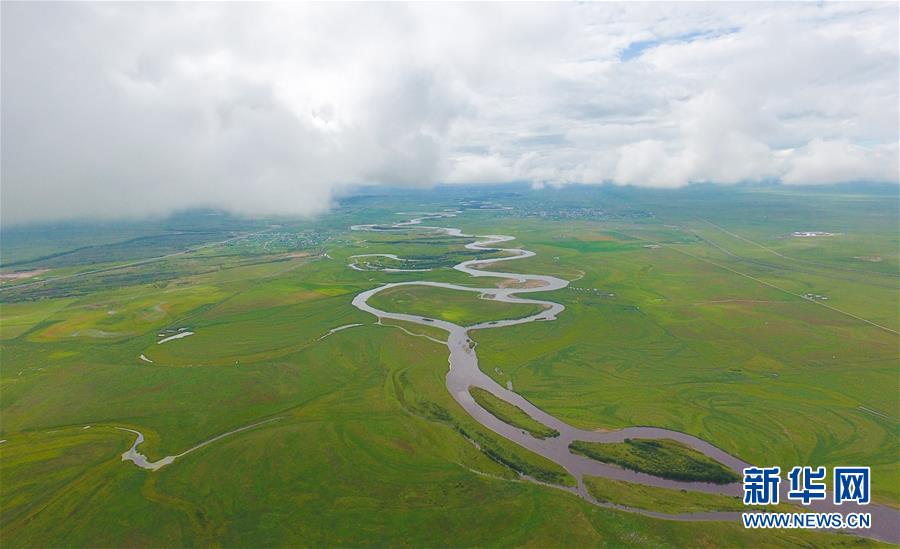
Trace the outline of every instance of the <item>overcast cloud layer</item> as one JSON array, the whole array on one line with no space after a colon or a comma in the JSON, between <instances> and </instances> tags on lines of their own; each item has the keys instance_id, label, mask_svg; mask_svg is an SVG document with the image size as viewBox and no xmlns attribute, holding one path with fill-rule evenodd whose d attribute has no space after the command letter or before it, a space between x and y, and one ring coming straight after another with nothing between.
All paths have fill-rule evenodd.
<instances>
[{"instance_id":1,"label":"overcast cloud layer","mask_svg":"<svg viewBox=\"0 0 900 549\"><path fill-rule=\"evenodd\" d=\"M70 4L2 4L2 217L4 223L95 216L157 215L192 206L219 207L246 214L312 214L325 210L343 187L364 184L416 185L526 180L536 185L598 182L673 187L701 181L723 183L776 179L792 184L898 180L898 4L562 4L522 5Z\"/></svg>"}]
</instances>

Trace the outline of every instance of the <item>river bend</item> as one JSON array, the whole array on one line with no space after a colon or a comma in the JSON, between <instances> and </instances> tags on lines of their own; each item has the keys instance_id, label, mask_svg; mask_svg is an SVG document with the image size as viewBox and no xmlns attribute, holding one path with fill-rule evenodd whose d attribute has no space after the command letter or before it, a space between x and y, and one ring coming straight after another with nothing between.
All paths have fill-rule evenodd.
<instances>
[{"instance_id":1,"label":"river bend","mask_svg":"<svg viewBox=\"0 0 900 549\"><path fill-rule=\"evenodd\" d=\"M554 276L483 270L488 266L534 256L534 252L521 248L502 248L494 245L515 240L514 236L498 235L478 236L463 234L461 229L422 225L422 220L454 217L458 212L427 214L388 226L374 225L353 225L352 230L389 232L424 229L452 236L474 238L465 248L471 250L505 253L502 257L463 261L452 268L476 278L488 277L514 280L525 287L508 288L463 286L455 284L420 280L385 284L362 292L351 301L354 306L381 319L391 319L440 328L448 332L449 368L446 378L446 385L453 398L478 422L495 433L556 463L568 471L577 481L576 494L593 503L671 520L740 520L740 512L712 512L668 514L598 503L588 492L583 481L583 476L594 476L665 488L740 496L743 488L739 483L720 485L711 483L678 481L627 470L569 452L569 444L575 440L606 443L622 442L627 438L666 438L676 440L724 464L739 474L750 464L701 439L685 433L654 427L633 427L612 431L590 431L576 428L537 407L517 393L500 385L480 370L474 344L468 335L470 331L501 328L538 321L552 321L566 308L560 303L519 296L564 289L570 282ZM530 316L461 326L444 320L377 309L368 303L371 297L390 288L413 285L437 287L480 294L483 298L508 303L541 305L544 310ZM472 387L478 387L521 409L535 420L559 432L559 437L539 439L522 430L500 420L476 403L468 390ZM900 542L900 511L881 505L854 506L850 505L834 506L830 501L813 504L802 510L820 512L868 512L872 514L872 529L853 533L896 543ZM781 482L781 500L786 501L787 482Z\"/></svg>"}]
</instances>

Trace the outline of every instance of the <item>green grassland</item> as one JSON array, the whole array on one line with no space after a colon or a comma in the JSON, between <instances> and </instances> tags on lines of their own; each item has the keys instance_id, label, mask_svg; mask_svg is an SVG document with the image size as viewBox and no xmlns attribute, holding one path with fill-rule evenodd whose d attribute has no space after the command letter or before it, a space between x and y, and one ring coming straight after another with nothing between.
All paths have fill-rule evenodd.
<instances>
[{"instance_id":1,"label":"green grassland","mask_svg":"<svg viewBox=\"0 0 900 549\"><path fill-rule=\"evenodd\" d=\"M559 436L559 431L547 427L533 419L518 407L498 398L486 390L476 387L470 387L470 393L478 404L493 415L506 423L526 431L536 438L550 438Z\"/></svg>"},{"instance_id":2,"label":"green grassland","mask_svg":"<svg viewBox=\"0 0 900 549\"><path fill-rule=\"evenodd\" d=\"M741 480L738 475L722 464L676 441L669 439L652 440L648 439L627 439L622 443L597 443L578 441L571 443L569 447L572 452L583 455L598 461L615 464L623 468L677 480L706 482L725 484Z\"/></svg>"},{"instance_id":3,"label":"green grassland","mask_svg":"<svg viewBox=\"0 0 900 549\"><path fill-rule=\"evenodd\" d=\"M446 390L447 347L427 338L410 336L396 326L443 341L443 331L401 322L380 324L349 304L356 293L389 282L424 279L472 285L472 279L448 267L473 255L460 251L466 239L411 233L368 233L346 230L353 223L391 223L405 218L394 213L452 207L477 191L462 187L430 195L410 193L356 198L318 221L198 219L194 228L190 218L101 238L96 230L70 230L62 243L38 231L18 236L11 256L4 249L3 270L41 268L40 256L55 256L50 277L121 265L191 244L143 237L198 230L214 241L271 228L274 234L123 268L0 292L0 537L7 546L537 545L866 546L870 542L845 535L784 531L745 531L739 524L674 522L595 507L566 492L521 480L520 474L570 487L575 481L556 465L495 435L470 418ZM777 465L872 465L875 500L898 505L897 340L894 334L795 295L812 292L829 296L829 306L897 329L896 201L881 195L738 190L727 197L688 189L674 194L623 189L565 191L483 190L483 198L516 206L515 211L473 211L435 223L477 234L512 234L537 257L502 264L504 270L554 274L573 280L571 288L539 296L567 305L559 320L473 333L482 369L550 413L579 426L593 428L652 425L687 431L754 463ZM531 309L479 299L476 293L416 287L411 295L380 294L385 308L466 323L530 315ZM134 436L113 427L137 428L147 437L140 450L152 460L180 452L226 431L275 416L282 419L224 438L151 473L120 460ZM351 255L382 252L430 260L435 270L425 273L358 272L347 267ZM569 219L560 209L601 202L610 215L596 219ZM785 237L793 230L826 230L842 236L798 241ZM160 332L183 326L193 335L158 345ZM672 511L701 503L691 495L673 499ZM607 497L641 507L622 488ZM322 338L333 327L363 324ZM764 246L737 239L708 222Z\"/></svg>"},{"instance_id":4,"label":"green grassland","mask_svg":"<svg viewBox=\"0 0 900 549\"><path fill-rule=\"evenodd\" d=\"M384 311L393 312L401 312L448 321L463 326L468 326L489 321L521 318L541 312L542 307L537 305L504 303L482 298L475 292L457 291L444 288L421 286L396 286L378 293L370 298L369 304Z\"/></svg>"},{"instance_id":5,"label":"green grassland","mask_svg":"<svg viewBox=\"0 0 900 549\"><path fill-rule=\"evenodd\" d=\"M435 340L446 342L447 338L447 332L439 328L421 325L404 321L389 319L381 320L380 324L389 327L395 327L403 330L418 337L429 337Z\"/></svg>"},{"instance_id":6,"label":"green grassland","mask_svg":"<svg viewBox=\"0 0 900 549\"><path fill-rule=\"evenodd\" d=\"M600 502L608 502L651 511L689 513L709 511L728 511L739 512L747 510L741 498L716 494L661 488L599 477L585 477L584 481L590 494ZM798 512L798 507L783 504L776 506L768 506L759 509L783 512Z\"/></svg>"},{"instance_id":7,"label":"green grassland","mask_svg":"<svg viewBox=\"0 0 900 549\"><path fill-rule=\"evenodd\" d=\"M575 221L553 224L525 218L507 226L489 225L484 230L517 234L519 242L539 255L505 265L503 270L552 273L573 281L569 288L541 296L567 305L556 322L474 333L482 370L502 384L512 380L517 391L543 409L582 428L612 428L640 425L664 427L694 434L750 462L789 468L799 464L836 465L862 462L873 467L875 498L890 505L900 504L898 454L898 351L896 330L898 325L897 196L789 195L742 191L710 208L694 208L682 193L670 193L669 200L650 203L657 213L654 220ZM786 256L816 262L812 264L786 259L710 226L704 219ZM809 239L788 238L793 230L824 230L844 235ZM826 303L800 297L809 291L830 297ZM714 239L732 255L695 236L697 232ZM859 261L856 256L880 256L882 262ZM878 328L851 315L874 321L890 330Z\"/></svg>"}]
</instances>

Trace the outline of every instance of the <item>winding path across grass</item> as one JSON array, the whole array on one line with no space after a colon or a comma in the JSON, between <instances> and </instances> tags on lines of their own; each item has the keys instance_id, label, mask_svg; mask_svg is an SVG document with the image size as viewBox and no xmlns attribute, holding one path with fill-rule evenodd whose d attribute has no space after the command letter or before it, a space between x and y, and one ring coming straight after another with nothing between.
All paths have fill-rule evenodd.
<instances>
[{"instance_id":1,"label":"winding path across grass","mask_svg":"<svg viewBox=\"0 0 900 549\"><path fill-rule=\"evenodd\" d=\"M354 306L379 318L398 320L439 328L448 332L449 364L446 385L452 396L471 416L488 429L556 463L568 471L578 481L574 493L593 503L672 520L740 520L740 512L711 512L680 514L665 514L598 502L589 494L583 480L585 476L595 476L665 488L740 496L743 488L737 483L722 485L709 483L677 481L623 469L569 452L569 444L576 440L594 442L622 442L627 438L674 439L720 462L740 474L749 464L701 439L685 433L652 427L636 427L604 432L577 429L537 407L517 393L501 386L479 368L473 341L468 336L469 331L500 328L532 322L554 320L566 308L560 303L518 296L556 290L566 287L569 281L553 276L483 270L490 265L535 256L534 252L520 248L501 248L493 245L514 240L513 236L499 235L476 236L463 234L461 229L421 225L423 220L452 217L457 212L429 214L388 226L354 225L352 230L385 231L401 231L413 228L431 230L451 236L470 237L476 240L465 245L467 249L488 252L500 251L508 255L496 258L467 260L452 267L475 278L487 277L516 280L523 288L474 287L431 281L417 281L390 283L359 293L351 302ZM367 303L371 297L390 288L411 285L436 287L479 293L485 298L507 303L534 304L544 307L541 312L523 318L486 322L465 326L434 318L380 310ZM520 429L501 421L476 403L469 391L469 387L478 387L519 408L541 424L560 432L559 437L539 439ZM861 535L896 543L900 542L900 511L881 505L869 505L857 508L851 505L834 506L830 501L810 505L804 511L827 512L867 512L872 514L872 529L852 531ZM787 482L781 482L781 500L786 501Z\"/></svg>"}]
</instances>

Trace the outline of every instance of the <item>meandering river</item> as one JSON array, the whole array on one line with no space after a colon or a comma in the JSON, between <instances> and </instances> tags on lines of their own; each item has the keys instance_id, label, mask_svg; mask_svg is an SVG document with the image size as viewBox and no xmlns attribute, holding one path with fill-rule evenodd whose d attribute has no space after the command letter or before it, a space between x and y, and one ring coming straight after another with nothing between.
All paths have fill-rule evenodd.
<instances>
[{"instance_id":1,"label":"meandering river","mask_svg":"<svg viewBox=\"0 0 900 549\"><path fill-rule=\"evenodd\" d=\"M720 462L739 473L749 464L703 440L684 433L653 427L636 427L604 432L578 429L542 410L512 390L501 386L480 370L474 343L469 337L469 331L500 328L537 321L553 321L566 308L560 303L521 296L565 288L570 282L554 276L483 270L494 264L535 256L534 252L520 248L502 248L494 245L514 240L513 236L497 235L475 236L463 234L461 229L421 225L423 220L456 216L456 212L428 214L388 226L354 225L352 230L397 231L423 229L474 240L464 246L468 249L487 252L504 252L504 256L488 259L474 259L457 264L453 268L476 278L489 277L516 281L518 287L473 287L424 280L385 284L358 294L351 303L381 320L398 320L445 330L449 334L446 342L427 337L437 343L446 344L449 350L449 370L446 377L446 386L455 400L478 422L495 433L560 465L577 480L576 488L549 485L571 491L594 504L670 520L722 520L739 521L740 513L717 512L670 514L649 511L596 501L584 486L584 476L594 476L660 487L738 496L743 492L739 484L718 485L709 483L677 481L626 470L571 453L567 446L577 440L604 443L621 442L628 438L667 438L677 440ZM367 303L373 295L394 287L407 285L430 286L477 293L483 298L508 303L534 304L542 306L541 312L522 318L485 322L469 326L461 326L447 321L416 315L383 311ZM468 391L472 387L479 387L518 407L538 422L561 433L555 438L539 439L498 419L476 403ZM872 514L872 529L851 531L856 534L900 544L900 511L883 505L854 506L846 504L838 507L829 502L814 503L802 510L820 512L866 512ZM194 451L221 439L282 418L274 417L229 431L202 442L181 453L152 462L136 448L145 440L138 430L116 427L136 435L133 445L122 454L122 459L144 469L155 471ZM319 339L359 325L351 324L334 328ZM782 481L780 490L782 500L786 500L788 485ZM383 269L389 272L404 271L400 269ZM388 254L370 254L397 258Z\"/></svg>"},{"instance_id":2,"label":"meandering river","mask_svg":"<svg viewBox=\"0 0 900 549\"><path fill-rule=\"evenodd\" d=\"M452 396L471 416L488 429L556 463L568 471L577 481L576 494L595 504L624 509L650 516L675 520L741 520L737 512L716 512L677 514L658 513L598 502L588 493L583 480L585 476L595 476L664 488L689 490L735 496L743 494L739 483L720 485L710 483L677 481L627 470L569 452L569 444L575 440L595 442L621 442L628 438L663 438L674 439L722 463L740 474L749 464L702 439L680 432L654 427L636 427L604 432L578 429L535 406L519 394L500 385L479 369L474 343L468 336L470 331L502 328L531 322L555 320L565 307L559 303L519 296L564 289L570 282L555 276L489 271L484 268L500 263L535 256L534 252L520 248L501 248L494 245L514 240L513 236L499 235L478 236L463 234L461 229L421 225L423 220L452 217L459 212L428 214L388 226L354 225L353 230L383 231L428 230L452 236L474 238L464 248L487 252L501 251L507 255L489 259L474 259L457 264L452 268L477 278L487 277L516 280L521 287L473 287L424 280L385 284L358 294L351 302L354 306L379 318L398 320L439 328L448 332L449 368L446 378L446 385ZM437 287L480 294L485 298L507 303L536 304L544 307L541 312L523 318L485 322L469 326L461 326L444 320L377 309L368 303L370 297L393 287L414 285ZM537 421L560 432L559 437L540 439L502 421L477 404L469 392L470 387L479 387L520 408ZM827 501L807 506L804 511L827 512L868 512L872 514L872 529L855 533L895 543L900 542L900 511L881 505L856 506L845 504L839 508ZM781 482L781 499L785 502L788 489L787 482Z\"/></svg>"}]
</instances>

